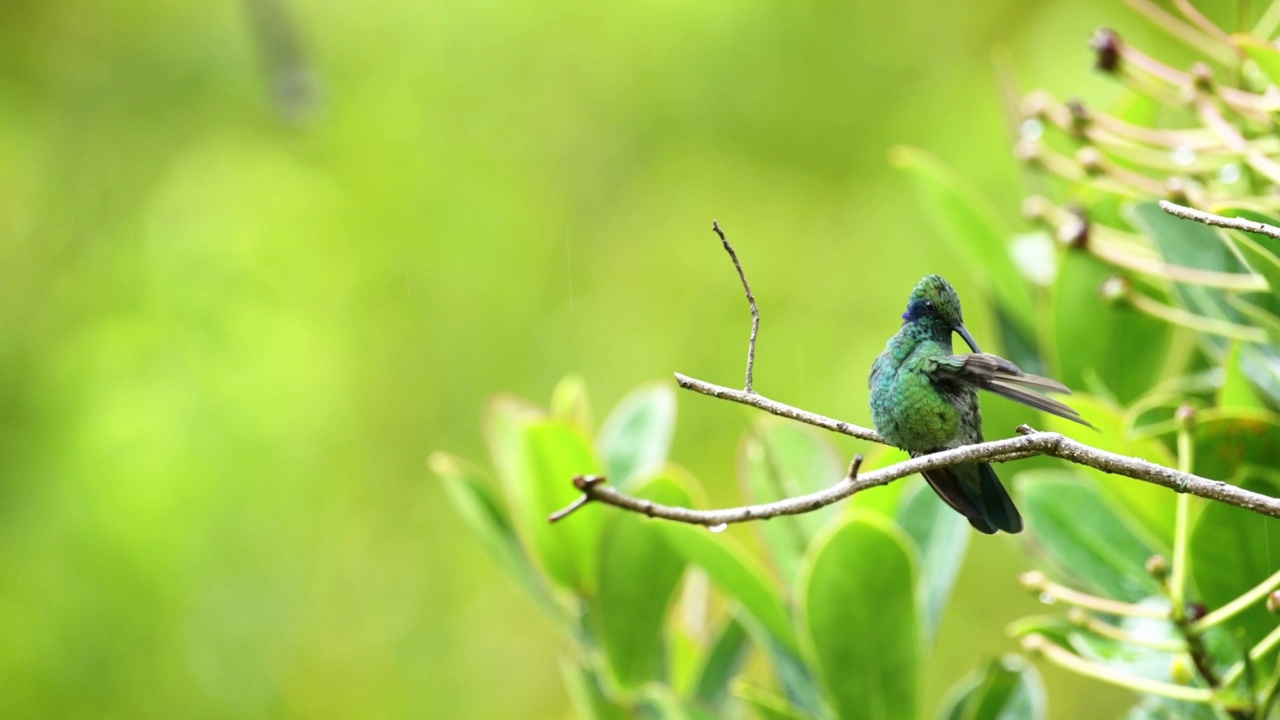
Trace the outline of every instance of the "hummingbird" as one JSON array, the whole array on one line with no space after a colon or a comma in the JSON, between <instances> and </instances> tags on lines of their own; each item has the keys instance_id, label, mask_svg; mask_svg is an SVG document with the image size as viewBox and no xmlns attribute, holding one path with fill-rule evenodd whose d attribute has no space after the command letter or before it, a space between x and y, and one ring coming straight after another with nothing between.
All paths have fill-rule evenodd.
<instances>
[{"instance_id":1,"label":"hummingbird","mask_svg":"<svg viewBox=\"0 0 1280 720\"><path fill-rule=\"evenodd\" d=\"M977 389L983 389L1092 428L1073 408L1039 393L1048 392L1070 394L1069 388L1052 379L1027 374L1005 358L982 352L963 322L960 300L951 285L939 275L925 276L910 294L901 329L888 341L884 351L875 359L869 378L871 412L875 428L887 442L909 452L913 457L984 441ZM942 500L965 517L976 530L985 534L1022 532L1024 521L989 462L961 464L923 472L925 479ZM959 334L974 354L953 354L952 333Z\"/></svg>"}]
</instances>

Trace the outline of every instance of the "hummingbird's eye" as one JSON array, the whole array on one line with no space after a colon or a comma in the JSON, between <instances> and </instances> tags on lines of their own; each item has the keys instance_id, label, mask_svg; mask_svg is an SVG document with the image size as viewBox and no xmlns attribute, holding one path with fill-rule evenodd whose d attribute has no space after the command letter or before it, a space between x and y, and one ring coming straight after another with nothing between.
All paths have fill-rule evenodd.
<instances>
[{"instance_id":1,"label":"hummingbird's eye","mask_svg":"<svg viewBox=\"0 0 1280 720\"><path fill-rule=\"evenodd\" d=\"M935 305L933 301L926 301L926 305L927 309L932 310L934 309Z\"/></svg>"}]
</instances>

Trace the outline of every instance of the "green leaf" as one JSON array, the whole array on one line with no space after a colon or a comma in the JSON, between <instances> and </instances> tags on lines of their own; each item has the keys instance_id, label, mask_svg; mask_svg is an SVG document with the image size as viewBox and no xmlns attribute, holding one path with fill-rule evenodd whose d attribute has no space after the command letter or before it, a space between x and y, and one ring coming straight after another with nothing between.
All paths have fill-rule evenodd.
<instances>
[{"instance_id":1,"label":"green leaf","mask_svg":"<svg viewBox=\"0 0 1280 720\"><path fill-rule=\"evenodd\" d=\"M1082 629L1076 629L1070 632L1068 646L1074 649L1080 656L1103 665L1119 673L1135 675L1163 682L1173 682L1172 673L1173 658L1169 652L1136 643L1130 643L1092 634ZM1118 619L1117 623L1121 630L1140 639L1163 642L1172 642L1180 637L1170 620L1155 618L1125 617ZM1169 604L1165 598L1150 598L1139 604L1167 611Z\"/></svg>"},{"instance_id":2,"label":"green leaf","mask_svg":"<svg viewBox=\"0 0 1280 720\"><path fill-rule=\"evenodd\" d=\"M704 662L704 649L701 643L693 637L689 629L678 624L674 627L669 627L666 632L668 637L666 683L672 690L682 696L688 696L692 694L700 667ZM690 598L687 583L680 595L680 606L672 614L683 619L685 612L683 603ZM701 614L705 612L704 603L699 602L695 612L699 613L698 623L702 622ZM686 574L686 583L691 581L694 577Z\"/></svg>"},{"instance_id":3,"label":"green leaf","mask_svg":"<svg viewBox=\"0 0 1280 720\"><path fill-rule=\"evenodd\" d=\"M575 710L574 717L583 720L627 720L631 715L607 697L598 678L591 669L578 666L562 658L560 662L561 670L571 703Z\"/></svg>"},{"instance_id":4,"label":"green leaf","mask_svg":"<svg viewBox=\"0 0 1280 720\"><path fill-rule=\"evenodd\" d=\"M1269 249L1257 240L1243 233L1226 233L1227 240L1232 243L1254 272L1266 279L1270 292L1273 296L1280 293L1280 259Z\"/></svg>"},{"instance_id":5,"label":"green leaf","mask_svg":"<svg viewBox=\"0 0 1280 720\"><path fill-rule=\"evenodd\" d=\"M1280 525L1274 519L1223 503L1209 503L1196 521L1190 540L1190 570L1202 599L1211 610L1222 606L1244 593L1280 569ZM1276 627L1276 620L1260 602L1227 623L1228 630L1243 632L1246 644L1251 646ZM1253 477L1243 484L1246 489L1274 497L1280 495L1280 477L1271 472L1267 477Z\"/></svg>"},{"instance_id":6,"label":"green leaf","mask_svg":"<svg viewBox=\"0 0 1280 720\"><path fill-rule=\"evenodd\" d=\"M482 430L495 471L504 488L508 487L517 473L522 443L522 434L527 426L545 417L545 412L522 400L508 395L495 395L486 402L482 415Z\"/></svg>"},{"instance_id":7,"label":"green leaf","mask_svg":"<svg viewBox=\"0 0 1280 720\"><path fill-rule=\"evenodd\" d=\"M1135 224L1155 242L1165 260L1172 264L1222 272L1247 273L1249 269L1218 230L1200 223L1175 217L1164 212L1156 202L1146 202L1133 207ZM1240 314L1227 302L1224 290L1181 282L1174 282L1174 298L1181 307L1198 315L1235 322L1239 322ZM1227 339L1220 336L1201 333L1199 337L1205 346L1219 353L1225 350Z\"/></svg>"},{"instance_id":8,"label":"green leaf","mask_svg":"<svg viewBox=\"0 0 1280 720\"><path fill-rule=\"evenodd\" d=\"M676 416L676 402L674 392L667 383L653 383L636 389L622 399L605 420L598 437L598 446L605 464L606 476L611 484L620 489L627 491L629 482L660 469L666 462L674 431Z\"/></svg>"},{"instance_id":9,"label":"green leaf","mask_svg":"<svg viewBox=\"0 0 1280 720\"><path fill-rule=\"evenodd\" d=\"M826 438L811 428L793 423L764 420L757 425L757 432L766 452L770 467L776 475L776 486L782 489L787 497L800 495L829 487L843 477L848 468L838 457L834 447ZM836 512L836 508L829 507L797 516L813 536Z\"/></svg>"},{"instance_id":10,"label":"green leaf","mask_svg":"<svg viewBox=\"0 0 1280 720\"><path fill-rule=\"evenodd\" d=\"M484 480L479 469L460 459L437 451L429 459L429 466L440 478L452 505L465 524L490 554L532 594L547 609L554 607L541 578L535 570L521 545L506 510Z\"/></svg>"},{"instance_id":11,"label":"green leaf","mask_svg":"<svg viewBox=\"0 0 1280 720\"><path fill-rule=\"evenodd\" d=\"M1265 410L1234 408L1207 410L1199 414L1194 431L1195 445L1194 470L1196 474L1215 480L1233 481L1246 465L1265 467L1280 467L1280 418Z\"/></svg>"},{"instance_id":12,"label":"green leaf","mask_svg":"<svg viewBox=\"0 0 1280 720\"><path fill-rule=\"evenodd\" d=\"M735 617L730 617L718 634L708 653L699 675L694 694L695 699L704 706L713 710L720 710L729 695L730 683L740 671L746 659L749 647L746 628Z\"/></svg>"},{"instance_id":13,"label":"green leaf","mask_svg":"<svg viewBox=\"0 0 1280 720\"><path fill-rule=\"evenodd\" d=\"M798 576L796 595L799 605L798 627L808 655L815 666L838 718L915 718L917 714L921 652L920 631L915 597L916 570L909 539L889 522L874 514L861 514L836 525L813 543Z\"/></svg>"},{"instance_id":14,"label":"green leaf","mask_svg":"<svg viewBox=\"0 0 1280 720\"><path fill-rule=\"evenodd\" d=\"M1168 652L1141 645L1094 636L1076 629L1071 635L1068 645L1082 657L1106 667L1119 674L1132 675L1166 683L1175 682L1172 671L1175 657ZM1126 715L1125 717L1159 717L1174 720L1218 720L1219 716L1211 706L1168 699L1149 695L1141 709L1154 714L1144 715ZM1180 639L1181 635L1169 620L1153 618L1129 617L1119 619L1119 626L1123 632L1141 639L1168 643ZM1168 610L1168 603L1163 599L1152 599L1141 604ZM1209 657L1225 657L1210 643ZM1211 631L1205 639L1209 640L1219 635ZM1220 673L1224 667L1220 664L1217 669Z\"/></svg>"},{"instance_id":15,"label":"green leaf","mask_svg":"<svg viewBox=\"0 0 1280 720\"><path fill-rule=\"evenodd\" d=\"M1136 125L1154 126L1166 111L1160 101L1141 91L1125 89L1121 91L1119 98L1112 106L1109 114L1114 117Z\"/></svg>"},{"instance_id":16,"label":"green leaf","mask_svg":"<svg viewBox=\"0 0 1280 720\"><path fill-rule=\"evenodd\" d=\"M572 424L585 431L589 431L591 414L589 400L585 382L579 375L569 375L562 379L554 388L551 399L551 416Z\"/></svg>"},{"instance_id":17,"label":"green leaf","mask_svg":"<svg viewBox=\"0 0 1280 720\"><path fill-rule=\"evenodd\" d=\"M1155 696L1147 696L1122 716L1121 720L1220 720L1220 716L1215 712L1212 706L1194 703L1181 702Z\"/></svg>"},{"instance_id":18,"label":"green leaf","mask_svg":"<svg viewBox=\"0 0 1280 720\"><path fill-rule=\"evenodd\" d=\"M1146 562L1155 552L1124 522L1117 517L1099 495L1074 469L1038 470L1021 473L1016 477L1022 489L1022 507L1027 519L1028 538L1047 555L1057 569L1077 583L1090 587L1108 597L1134 602L1160 593L1159 585L1145 570Z\"/></svg>"},{"instance_id":19,"label":"green leaf","mask_svg":"<svg viewBox=\"0 0 1280 720\"><path fill-rule=\"evenodd\" d=\"M938 715L939 720L1037 720L1046 716L1046 702L1043 684L1036 668L1024 658L1016 655L1008 655L990 662L960 681L948 694Z\"/></svg>"},{"instance_id":20,"label":"green leaf","mask_svg":"<svg viewBox=\"0 0 1280 720\"><path fill-rule=\"evenodd\" d=\"M796 494L788 491L784 484L784 476L771 461L763 441L749 433L742 442L739 465L746 495L753 502L761 503L768 502ZM799 516L785 516L759 524L757 528L763 536L774 566L785 581L793 579L801 557L809 541L809 535Z\"/></svg>"},{"instance_id":21,"label":"green leaf","mask_svg":"<svg viewBox=\"0 0 1280 720\"><path fill-rule=\"evenodd\" d=\"M599 542L603 519L603 508L589 504L558 523L552 524L547 521L548 515L579 498L580 492L571 484L574 476L598 473L598 465L589 444L578 429L559 420L542 420L525 427L520 439L520 452L509 477L504 478L517 526L550 578L561 586L589 596L595 585Z\"/></svg>"},{"instance_id":22,"label":"green leaf","mask_svg":"<svg viewBox=\"0 0 1280 720\"><path fill-rule=\"evenodd\" d=\"M1023 328L1002 306L996 305L995 310L997 324L1001 337L1004 356L1028 374L1046 375L1048 371L1037 343L1036 333ZM1056 267L1054 277L1058 277ZM1046 242L1053 242L1047 238ZM1050 252L1054 251L1051 245Z\"/></svg>"},{"instance_id":23,"label":"green leaf","mask_svg":"<svg viewBox=\"0 0 1280 720\"><path fill-rule=\"evenodd\" d=\"M685 559L671 550L657 529L658 521L633 513L620 513L611 519L599 547L599 585L594 611L599 624L599 637L615 679L623 688L632 688L662 676L664 641L663 622L685 568ZM634 494L663 504L689 507L691 498L676 470L668 470L638 488Z\"/></svg>"},{"instance_id":24,"label":"green leaf","mask_svg":"<svg viewBox=\"0 0 1280 720\"><path fill-rule=\"evenodd\" d=\"M1027 635L1034 634L1042 635L1059 645L1064 647L1070 645L1070 637L1076 628L1064 618L1060 616L1042 615L1023 617L1011 623L1006 629L1007 634L1012 638L1019 639Z\"/></svg>"},{"instance_id":25,"label":"green leaf","mask_svg":"<svg viewBox=\"0 0 1280 720\"><path fill-rule=\"evenodd\" d=\"M969 525L965 518L942 502L934 493L921 483L907 492L897 516L898 524L910 536L919 552L921 575L919 586L919 601L922 612L922 633L926 643L932 642L966 553L971 533Z\"/></svg>"},{"instance_id":26,"label":"green leaf","mask_svg":"<svg viewBox=\"0 0 1280 720\"><path fill-rule=\"evenodd\" d=\"M757 620L766 632L786 647L794 649L797 645L794 632L791 628L788 612L774 589L774 583L760 563L732 538L722 533L712 533L707 528L678 523L663 523L658 526L664 539L674 551L688 562L704 569L714 584L722 591L739 602L746 611Z\"/></svg>"},{"instance_id":27,"label":"green leaf","mask_svg":"<svg viewBox=\"0 0 1280 720\"><path fill-rule=\"evenodd\" d=\"M1156 383L1164 366L1172 329L1169 324L1138 311L1124 303L1108 303L1098 292L1104 281L1116 274L1114 269L1087 252L1071 249L1064 254L1053 297L1053 336L1058 380L1077 390L1085 388L1088 373L1093 372L1122 403L1128 403L1140 396Z\"/></svg>"},{"instance_id":28,"label":"green leaf","mask_svg":"<svg viewBox=\"0 0 1280 720\"><path fill-rule=\"evenodd\" d=\"M1001 309L1027 334L1034 326L1034 300L1030 286L1019 271L1008 250L1007 239L1013 234L996 211L964 177L931 154L916 148L895 146L890 153L890 162L906 172L914 181L923 209L931 224L958 249L970 266L974 277L989 278L988 294L996 298Z\"/></svg>"},{"instance_id":29,"label":"green leaf","mask_svg":"<svg viewBox=\"0 0 1280 720\"><path fill-rule=\"evenodd\" d=\"M1267 335L1267 339L1273 346L1280 343L1280 317L1271 311L1259 306L1240 296L1228 296L1228 302L1252 325L1264 331Z\"/></svg>"},{"instance_id":30,"label":"green leaf","mask_svg":"<svg viewBox=\"0 0 1280 720\"><path fill-rule=\"evenodd\" d=\"M741 684L734 689L734 695L748 704L760 720L807 720L806 716L792 706L783 698L762 688L746 684Z\"/></svg>"},{"instance_id":31,"label":"green leaf","mask_svg":"<svg viewBox=\"0 0 1280 720\"><path fill-rule=\"evenodd\" d=\"M680 697L675 694L669 686L657 684L652 684L644 688L643 697L634 715L638 717L652 717L664 720L706 720L705 714L694 708L687 707Z\"/></svg>"},{"instance_id":32,"label":"green leaf","mask_svg":"<svg viewBox=\"0 0 1280 720\"><path fill-rule=\"evenodd\" d=\"M1253 308L1264 317L1273 317L1280 312L1280 240L1259 234L1233 231L1226 231L1224 236L1252 270L1267 280L1268 290L1245 293L1249 300L1244 303L1242 297L1228 295L1227 299L1248 318L1255 319L1240 306ZM1280 220L1269 212L1247 204L1232 204L1213 208L1214 212L1230 217L1237 217L1274 226L1280 224Z\"/></svg>"},{"instance_id":33,"label":"green leaf","mask_svg":"<svg viewBox=\"0 0 1280 720\"><path fill-rule=\"evenodd\" d=\"M789 703L803 713L814 715L823 714L822 709L821 690L816 684L817 680L812 674L812 668L797 652L783 646L769 638L764 644L765 650L773 666L774 673ZM750 634L759 635L759 630L753 630Z\"/></svg>"},{"instance_id":34,"label":"green leaf","mask_svg":"<svg viewBox=\"0 0 1280 720\"><path fill-rule=\"evenodd\" d=\"M1145 539L1160 552L1167 553L1172 544L1176 497L1174 492L1158 486L1108 474L1088 468L1079 469L1092 479L1113 512L1122 518L1131 519L1143 530ZM1176 467L1176 459L1165 445L1154 439L1129 440L1121 411L1112 404L1087 395L1074 395L1069 402L1082 416L1096 427L1095 431L1054 416L1044 417L1044 429L1060 433L1102 450L1132 457L1140 457L1167 467Z\"/></svg>"},{"instance_id":35,"label":"green leaf","mask_svg":"<svg viewBox=\"0 0 1280 720\"><path fill-rule=\"evenodd\" d=\"M833 447L823 438L805 428L794 424L761 420L755 426L754 431L744 439L739 464L746 494L752 501L763 503L800 495L834 484L845 472L837 458ZM757 526L764 536L774 563L787 585L793 580L800 557L823 523L839 511L834 505L815 512L773 519Z\"/></svg>"},{"instance_id":36,"label":"green leaf","mask_svg":"<svg viewBox=\"0 0 1280 720\"><path fill-rule=\"evenodd\" d=\"M1273 85L1280 84L1280 52L1266 44L1246 34L1238 34L1233 36L1234 43L1241 49L1257 64L1259 69L1270 79Z\"/></svg>"},{"instance_id":37,"label":"green leaf","mask_svg":"<svg viewBox=\"0 0 1280 720\"><path fill-rule=\"evenodd\" d=\"M1252 383L1275 405L1280 406L1280 349L1271 345L1245 344L1241 351L1241 370ZM1265 324L1271 319L1253 318L1268 332L1272 332L1272 328Z\"/></svg>"},{"instance_id":38,"label":"green leaf","mask_svg":"<svg viewBox=\"0 0 1280 720\"><path fill-rule=\"evenodd\" d=\"M1232 342L1223 361L1224 381L1217 394L1217 405L1222 408L1261 410L1265 410L1265 405L1242 371L1240 355L1241 342Z\"/></svg>"}]
</instances>

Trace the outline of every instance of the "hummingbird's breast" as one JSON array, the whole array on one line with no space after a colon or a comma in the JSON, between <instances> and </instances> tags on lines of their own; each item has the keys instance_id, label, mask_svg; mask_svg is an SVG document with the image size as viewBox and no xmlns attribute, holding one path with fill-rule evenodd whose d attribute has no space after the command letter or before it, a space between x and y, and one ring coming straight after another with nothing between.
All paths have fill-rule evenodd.
<instances>
[{"instance_id":1,"label":"hummingbird's breast","mask_svg":"<svg viewBox=\"0 0 1280 720\"><path fill-rule=\"evenodd\" d=\"M891 444L912 452L930 452L971 442L975 423L980 437L980 419L976 392L966 387L937 386L922 366L929 350L922 345L899 361L886 349L873 367L871 382L871 402L872 418L877 431Z\"/></svg>"}]
</instances>

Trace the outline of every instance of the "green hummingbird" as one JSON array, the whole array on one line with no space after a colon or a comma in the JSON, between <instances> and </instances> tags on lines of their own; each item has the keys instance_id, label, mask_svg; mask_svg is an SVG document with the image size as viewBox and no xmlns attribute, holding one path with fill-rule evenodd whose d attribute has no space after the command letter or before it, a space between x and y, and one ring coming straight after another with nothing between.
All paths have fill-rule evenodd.
<instances>
[{"instance_id":1,"label":"green hummingbird","mask_svg":"<svg viewBox=\"0 0 1280 720\"><path fill-rule=\"evenodd\" d=\"M1038 393L1048 391L1070 394L1069 388L1052 379L1026 374L1010 361L982 352L963 323L960 300L951 285L937 274L924 277L911 293L902 325L873 364L869 379L872 417L876 430L891 444L909 452L912 457L984 441L977 389L983 389L1070 420L1093 427L1069 406ZM966 517L976 530L990 535L1000 531L1019 533L1023 528L1022 518L990 463L970 463L927 471L923 475L931 487L950 507ZM958 333L974 354L953 354L952 333Z\"/></svg>"}]
</instances>

